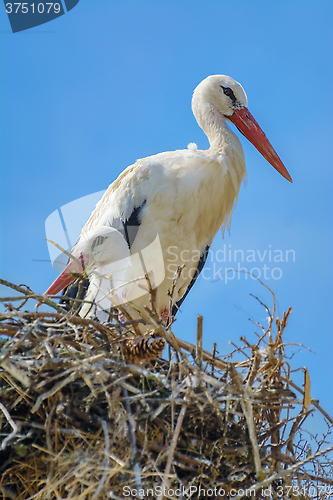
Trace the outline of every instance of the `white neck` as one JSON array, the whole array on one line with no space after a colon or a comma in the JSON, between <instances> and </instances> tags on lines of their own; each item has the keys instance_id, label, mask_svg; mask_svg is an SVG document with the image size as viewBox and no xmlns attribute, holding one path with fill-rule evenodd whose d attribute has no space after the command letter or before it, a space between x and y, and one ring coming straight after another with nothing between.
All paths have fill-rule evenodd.
<instances>
[{"instance_id":1,"label":"white neck","mask_svg":"<svg viewBox=\"0 0 333 500\"><path fill-rule=\"evenodd\" d=\"M203 130L207 136L210 144L209 152L213 154L225 156L230 159L233 168L238 171L244 178L246 174L244 154L240 141L234 132L228 127L225 116L213 105L208 103L203 104L200 99L196 100L194 97L192 107L194 115L199 125Z\"/></svg>"},{"instance_id":2,"label":"white neck","mask_svg":"<svg viewBox=\"0 0 333 500\"><path fill-rule=\"evenodd\" d=\"M201 90L198 87L193 94L192 105L193 113L199 125L208 137L210 145L210 150L216 152L222 151L226 145L226 143L230 143L230 137L232 136L236 137L227 126L225 116L210 102L205 99Z\"/></svg>"},{"instance_id":3,"label":"white neck","mask_svg":"<svg viewBox=\"0 0 333 500\"><path fill-rule=\"evenodd\" d=\"M234 202L237 201L238 193L242 182L246 177L246 171L244 153L240 142L238 138L228 126L224 115L212 104L203 99L200 93L195 91L193 96L192 107L194 115L199 125L203 130L207 136L210 144L210 147L207 153L217 156L220 164L227 168L226 185L225 183L226 191L230 197L230 203L229 214L231 214ZM226 220L222 223L226 224Z\"/></svg>"},{"instance_id":4,"label":"white neck","mask_svg":"<svg viewBox=\"0 0 333 500\"><path fill-rule=\"evenodd\" d=\"M210 144L210 151L217 154L221 154L229 148L233 142L238 141L237 137L229 128L226 122L225 118L217 109L212 106L208 106L204 111L204 120L199 124L207 136Z\"/></svg>"}]
</instances>

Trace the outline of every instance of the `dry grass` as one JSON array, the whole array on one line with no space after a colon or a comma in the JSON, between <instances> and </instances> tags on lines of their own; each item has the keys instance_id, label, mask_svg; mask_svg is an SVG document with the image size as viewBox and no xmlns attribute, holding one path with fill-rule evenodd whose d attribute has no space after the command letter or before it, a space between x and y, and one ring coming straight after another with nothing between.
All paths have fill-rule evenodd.
<instances>
[{"instance_id":1,"label":"dry grass","mask_svg":"<svg viewBox=\"0 0 333 500\"><path fill-rule=\"evenodd\" d=\"M299 498L329 498L328 492L333 490L333 467L328 454L333 448L327 443L333 421L310 396L310 375L304 369L304 388L300 388L293 382L284 335L291 309L276 319L274 294L271 310L264 303L268 317L268 325L258 325L254 340L240 338L240 343L224 360L202 349L202 319L198 318L197 342L195 346L174 337L171 327L167 328L160 321L153 306L142 314L142 320L151 325L151 337L141 338L135 322L131 320L129 308L125 323L100 324L61 310L60 306L47 299L56 312L27 312L23 310L28 299L41 300L29 290L1 281L20 295L5 299L6 311L0 315L1 352L0 365L0 499L73 499L77 500L127 498L125 487L135 489L156 488L143 498L204 498L202 491L216 488L213 498ZM321 436L313 436L306 431L306 420L311 413L326 422L327 432ZM168 361L157 357L166 343L168 348ZM173 492L178 488L188 489L182 497ZM245 497L245 490L251 488L255 493ZM158 487L164 487L164 494L160 494Z\"/></svg>"}]
</instances>

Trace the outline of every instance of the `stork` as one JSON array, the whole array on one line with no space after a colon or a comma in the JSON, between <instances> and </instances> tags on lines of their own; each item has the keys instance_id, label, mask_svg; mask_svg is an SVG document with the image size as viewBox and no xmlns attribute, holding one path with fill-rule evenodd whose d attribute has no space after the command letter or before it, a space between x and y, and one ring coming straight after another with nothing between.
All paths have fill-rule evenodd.
<instances>
[{"instance_id":1,"label":"stork","mask_svg":"<svg viewBox=\"0 0 333 500\"><path fill-rule=\"evenodd\" d=\"M230 221L242 182L246 177L245 159L240 140L228 126L231 121L279 173L292 183L291 177L262 130L247 108L247 97L241 85L230 77L223 75L212 75L203 80L194 91L192 101L192 110L199 125L207 135L210 145L209 150L198 150L195 144L189 144L188 149L162 153L138 160L122 172L118 178L110 185L92 213L72 251L73 258L44 294L55 295L71 283L84 270L89 280L85 297L93 306L85 304L79 314L84 317L97 317L101 322L106 319L116 288L118 300L129 303L139 310L150 304L146 274L152 277L152 286L157 289L156 298L157 310L164 322L168 321L170 310L170 292L176 270L182 268L172 295L172 315L176 313L204 266L210 246L219 228L225 228ZM118 272L118 288L113 277Z\"/></svg>"}]
</instances>

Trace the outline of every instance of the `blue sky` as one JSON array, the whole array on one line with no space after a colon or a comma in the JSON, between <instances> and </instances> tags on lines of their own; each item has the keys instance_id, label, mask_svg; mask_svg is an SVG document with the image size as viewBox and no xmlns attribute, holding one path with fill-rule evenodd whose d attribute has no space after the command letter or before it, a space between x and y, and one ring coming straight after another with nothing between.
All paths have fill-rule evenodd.
<instances>
[{"instance_id":1,"label":"blue sky","mask_svg":"<svg viewBox=\"0 0 333 500\"><path fill-rule=\"evenodd\" d=\"M315 352L293 350L292 367L309 366L313 394L331 414L333 407L327 386L332 378L332 124L332 1L198 1L82 0L71 12L49 23L24 32L12 34L4 8L0 6L1 70L1 277L18 284L25 283L37 292L43 292L57 275L50 264L45 238L45 220L53 211L78 198L105 189L123 169L137 159L163 151L187 148L188 142L196 142L201 149L207 148L208 142L192 115L190 104L192 91L201 80L211 74L227 74L240 81L248 96L248 107L271 141L295 181L291 184L281 177L242 136L249 182L242 187L229 234L217 234L212 252L225 249L255 251L256 262L240 263L248 269L268 267L266 284L276 293L279 315L291 305L294 311L286 333L288 342L303 343ZM253 340L254 325L247 318L265 323L266 313L249 294L258 295L269 304L269 294L255 281L243 275L226 283L222 280L213 282L214 270L237 266L238 262L218 262L208 262L207 279L200 279L185 302L174 329L181 338L195 342L196 314L204 314L204 344L208 350L216 340L220 354L229 352L228 340L238 342L242 334ZM269 252L293 250L296 259L275 263L269 261ZM273 279L270 273L277 266L275 273L281 279Z\"/></svg>"}]
</instances>

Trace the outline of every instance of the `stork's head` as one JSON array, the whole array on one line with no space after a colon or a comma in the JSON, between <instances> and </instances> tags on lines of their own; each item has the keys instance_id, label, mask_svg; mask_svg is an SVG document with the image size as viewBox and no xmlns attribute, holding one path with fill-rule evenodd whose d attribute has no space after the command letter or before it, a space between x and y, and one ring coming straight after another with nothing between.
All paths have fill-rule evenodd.
<instances>
[{"instance_id":1,"label":"stork's head","mask_svg":"<svg viewBox=\"0 0 333 500\"><path fill-rule=\"evenodd\" d=\"M197 122L209 137L209 131L213 129L217 129L219 124L229 121L233 122L239 130L257 149L272 166L282 175L292 183L292 180L288 172L264 133L256 121L247 108L247 96L242 86L230 77L223 75L212 75L203 80L194 91L192 101L192 109Z\"/></svg>"},{"instance_id":2,"label":"stork's head","mask_svg":"<svg viewBox=\"0 0 333 500\"><path fill-rule=\"evenodd\" d=\"M217 110L225 117L231 116L237 108L238 109L247 106L247 97L243 88L240 84L230 77L223 75L212 75L203 80L196 88L194 91L192 102L193 112L197 119L196 113L200 113L200 109L207 107L213 108Z\"/></svg>"},{"instance_id":3,"label":"stork's head","mask_svg":"<svg viewBox=\"0 0 333 500\"><path fill-rule=\"evenodd\" d=\"M129 249L126 241L121 233L117 230L111 227L105 226L100 226L82 234L72 251L72 257L65 268L48 289L44 295L54 295L58 293L74 281L78 277L83 275L88 276L97 271L105 265L114 262L121 261L130 255Z\"/></svg>"}]
</instances>

